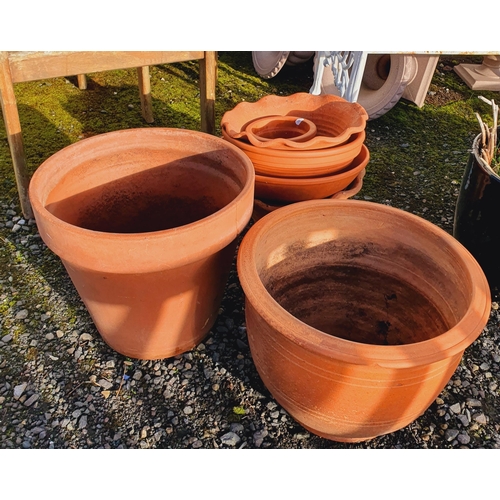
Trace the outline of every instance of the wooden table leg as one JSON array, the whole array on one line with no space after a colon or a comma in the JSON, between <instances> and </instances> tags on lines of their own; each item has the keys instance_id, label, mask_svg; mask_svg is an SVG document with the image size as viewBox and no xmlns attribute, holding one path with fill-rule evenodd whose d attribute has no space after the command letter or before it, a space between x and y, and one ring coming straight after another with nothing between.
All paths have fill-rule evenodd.
<instances>
[{"instance_id":1,"label":"wooden table leg","mask_svg":"<svg viewBox=\"0 0 500 500\"><path fill-rule=\"evenodd\" d=\"M214 51L206 51L204 59L201 59L199 64L200 68L199 72L200 96L201 120L201 130L206 133L213 134L215 133L215 95L217 76L217 53Z\"/></svg>"},{"instance_id":2,"label":"wooden table leg","mask_svg":"<svg viewBox=\"0 0 500 500\"><path fill-rule=\"evenodd\" d=\"M154 119L152 107L151 89L149 69L149 66L137 67L138 78L139 84L139 90L141 102L142 114L143 117L147 123L153 123Z\"/></svg>"},{"instance_id":3,"label":"wooden table leg","mask_svg":"<svg viewBox=\"0 0 500 500\"><path fill-rule=\"evenodd\" d=\"M83 90L87 89L87 79L85 74L81 74L77 75L78 88L81 90Z\"/></svg>"},{"instance_id":4,"label":"wooden table leg","mask_svg":"<svg viewBox=\"0 0 500 500\"><path fill-rule=\"evenodd\" d=\"M22 211L25 218L29 219L33 217L33 213L29 198L28 188L29 186L29 178L25 153L17 104L12 81L10 67L8 57L6 53L0 53L0 100L14 169L16 182Z\"/></svg>"}]
</instances>

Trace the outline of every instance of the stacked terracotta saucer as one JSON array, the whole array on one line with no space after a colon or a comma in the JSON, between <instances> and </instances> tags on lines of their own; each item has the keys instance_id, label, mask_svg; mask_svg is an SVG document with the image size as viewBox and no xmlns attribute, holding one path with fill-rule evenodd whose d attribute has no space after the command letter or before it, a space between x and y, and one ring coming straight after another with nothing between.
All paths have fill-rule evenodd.
<instances>
[{"instance_id":1,"label":"stacked terracotta saucer","mask_svg":"<svg viewBox=\"0 0 500 500\"><path fill-rule=\"evenodd\" d=\"M221 124L223 138L243 150L251 160L255 169L255 205L261 214L287 204L305 200L335 197L350 197L360 191L366 166L369 160L369 152L364 143L367 114L362 106L333 95L314 95L306 93L298 93L288 96L267 96L254 103L242 102L224 114Z\"/></svg>"}]
</instances>

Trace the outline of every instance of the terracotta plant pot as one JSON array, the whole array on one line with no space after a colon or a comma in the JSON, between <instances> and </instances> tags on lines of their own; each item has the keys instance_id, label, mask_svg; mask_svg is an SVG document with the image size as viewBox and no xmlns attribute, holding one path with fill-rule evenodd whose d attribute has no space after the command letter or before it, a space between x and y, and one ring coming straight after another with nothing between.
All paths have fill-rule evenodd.
<instances>
[{"instance_id":1,"label":"terracotta plant pot","mask_svg":"<svg viewBox=\"0 0 500 500\"><path fill-rule=\"evenodd\" d=\"M487 280L475 259L456 239L431 223L399 209L359 200L314 200L284 207L257 221L243 238L237 258L238 275L246 297L246 326L253 360L265 385L280 405L308 430L327 439L349 442L362 441L403 428L425 412L450 379L467 347L479 336L489 317L491 302Z\"/></svg>"},{"instance_id":2,"label":"terracotta plant pot","mask_svg":"<svg viewBox=\"0 0 500 500\"><path fill-rule=\"evenodd\" d=\"M367 166L369 159L369 149L362 143L361 151L348 167L340 172L323 176L307 178L295 178L275 177L255 174L255 198L293 202L325 198L342 190L348 186L359 174Z\"/></svg>"},{"instance_id":3,"label":"terracotta plant pot","mask_svg":"<svg viewBox=\"0 0 500 500\"><path fill-rule=\"evenodd\" d=\"M311 121L300 117L288 116L271 116L257 119L248 124L245 129L246 136L251 144L257 147L282 148L290 147L290 143L308 141L316 135L317 131L316 125Z\"/></svg>"},{"instance_id":4,"label":"terracotta plant pot","mask_svg":"<svg viewBox=\"0 0 500 500\"><path fill-rule=\"evenodd\" d=\"M250 161L241 151L221 139L200 132L161 128L144 128L118 131L96 136L68 146L45 161L34 174L30 184L30 197L41 237L50 249L60 257L103 339L113 349L126 356L143 359L167 358L191 349L206 335L215 321L234 254L236 237L245 227L251 217L254 191L254 172Z\"/></svg>"},{"instance_id":5,"label":"terracotta plant pot","mask_svg":"<svg viewBox=\"0 0 500 500\"><path fill-rule=\"evenodd\" d=\"M264 200L254 199L254 207L252 215L252 219L256 221L271 212L295 202L281 202L274 200ZM348 199L357 194L362 189L363 179L367 170L363 169L354 180L344 189L324 199Z\"/></svg>"},{"instance_id":6,"label":"terracotta plant pot","mask_svg":"<svg viewBox=\"0 0 500 500\"><path fill-rule=\"evenodd\" d=\"M354 158L359 155L366 136L365 130L352 135L346 143L334 148L314 150L302 150L261 148L233 138L229 137L226 132L222 131L223 138L241 149L250 158L257 174L275 177L292 178L309 178L329 175L345 169L350 165Z\"/></svg>"},{"instance_id":7,"label":"terracotta plant pot","mask_svg":"<svg viewBox=\"0 0 500 500\"><path fill-rule=\"evenodd\" d=\"M500 233L498 229L498 219L500 212L500 177L491 170L483 166L479 161L480 153L481 135L479 134L474 140L467 164L465 169L455 210L455 214L453 234L475 257L483 269L488 279L491 288L500 288ZM500 136L500 127L497 132Z\"/></svg>"},{"instance_id":8,"label":"terracotta plant pot","mask_svg":"<svg viewBox=\"0 0 500 500\"><path fill-rule=\"evenodd\" d=\"M317 127L316 137L304 142L290 142L285 145L291 149L312 150L330 148L343 144L354 134L365 130L368 115L363 107L357 103L351 103L336 95L315 95L307 93L296 93L289 96L268 95L255 102L242 102L223 115L221 122L222 132L233 139L245 140L246 136L245 128L255 119L279 115L284 116L296 116L312 121Z\"/></svg>"}]
</instances>

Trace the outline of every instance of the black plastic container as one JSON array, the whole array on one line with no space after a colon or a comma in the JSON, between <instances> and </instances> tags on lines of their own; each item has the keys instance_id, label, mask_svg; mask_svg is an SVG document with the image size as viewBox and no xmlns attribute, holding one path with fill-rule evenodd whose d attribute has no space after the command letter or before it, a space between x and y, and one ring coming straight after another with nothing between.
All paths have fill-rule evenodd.
<instances>
[{"instance_id":1,"label":"black plastic container","mask_svg":"<svg viewBox=\"0 0 500 500\"><path fill-rule=\"evenodd\" d=\"M479 149L481 138L480 134L473 140L473 147L463 177L455 211L453 235L459 241L471 252L482 268L488 280L491 289L500 289L500 177L482 165L479 161Z\"/></svg>"}]
</instances>

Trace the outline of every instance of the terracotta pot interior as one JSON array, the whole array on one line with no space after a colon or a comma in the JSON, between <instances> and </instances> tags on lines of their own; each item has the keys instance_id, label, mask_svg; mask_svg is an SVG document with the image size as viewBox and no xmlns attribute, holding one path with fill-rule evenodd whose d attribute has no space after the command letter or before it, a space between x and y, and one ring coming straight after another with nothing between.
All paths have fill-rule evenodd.
<instances>
[{"instance_id":1,"label":"terracotta pot interior","mask_svg":"<svg viewBox=\"0 0 500 500\"><path fill-rule=\"evenodd\" d=\"M446 257L446 250L435 248L436 255L413 248L402 239L395 242L393 234L374 236L367 234L361 236L339 235L326 241L327 237L336 231L326 230L307 233L285 245L282 230L276 238L269 232L264 248L257 257L258 274L266 290L281 307L306 324L324 333L354 342L376 345L401 345L422 342L444 333L457 324L466 311L469 303L466 271L448 256L449 263L443 265L435 256ZM288 235L295 234L302 229L291 222Z\"/></svg>"},{"instance_id":2,"label":"terracotta pot interior","mask_svg":"<svg viewBox=\"0 0 500 500\"><path fill-rule=\"evenodd\" d=\"M220 151L192 155L171 160L166 151L148 151L147 156L142 149L134 149L117 159L112 154L109 158L99 157L99 167L94 166L95 160L85 161L68 173L47 197L45 208L55 216L68 223L81 228L110 233L138 233L160 231L175 228L198 221L215 213L236 198L245 184L244 174L223 165L227 160L221 162Z\"/></svg>"},{"instance_id":3,"label":"terracotta pot interior","mask_svg":"<svg viewBox=\"0 0 500 500\"><path fill-rule=\"evenodd\" d=\"M306 140L310 140L317 139L319 144L317 149L328 149L340 146L348 142L352 142L352 135L363 131L364 129L358 130L359 127L353 130L352 134L344 135L345 127L341 121L333 119L331 116L326 116L312 112L303 112L309 122L313 123L316 128L314 136ZM237 140L246 144L250 144L246 130L257 120L253 119L242 127L245 132L236 135ZM266 132L270 135L274 135L268 139L286 138L282 134L286 133L283 126L276 132ZM324 143L319 143L320 138L333 139L342 135L342 140L336 141L332 144ZM234 137L223 128L223 130L229 137ZM283 118L288 118L289 115L284 115ZM317 148L311 148L314 152ZM300 143L305 141L297 141ZM296 115L290 115L293 117ZM270 117L264 117L269 119Z\"/></svg>"},{"instance_id":4,"label":"terracotta pot interior","mask_svg":"<svg viewBox=\"0 0 500 500\"><path fill-rule=\"evenodd\" d=\"M260 141L268 141L281 138L300 141L305 141L310 139L315 136L317 129L314 123L308 120L298 117L291 116L281 117L270 117L256 120L246 127L246 131L249 136Z\"/></svg>"}]
</instances>

